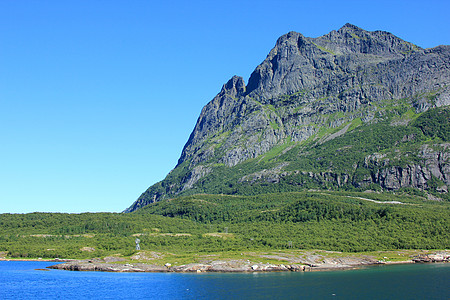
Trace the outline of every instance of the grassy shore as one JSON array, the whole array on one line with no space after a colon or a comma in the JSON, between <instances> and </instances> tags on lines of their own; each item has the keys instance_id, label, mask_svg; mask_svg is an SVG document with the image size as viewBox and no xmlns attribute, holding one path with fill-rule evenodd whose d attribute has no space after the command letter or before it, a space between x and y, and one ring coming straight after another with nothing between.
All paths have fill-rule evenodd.
<instances>
[{"instance_id":1,"label":"grassy shore","mask_svg":"<svg viewBox=\"0 0 450 300\"><path fill-rule=\"evenodd\" d=\"M354 269L372 265L387 264L413 263L420 258L433 258L433 262L448 262L450 258L450 251L442 250L408 250L382 251L358 253L346 253L333 251L315 250L292 250L285 250L240 252L218 252L205 254L193 253L165 253L150 251L139 251L135 255L128 257L117 255L86 260L78 260L52 266L49 268L80 271L132 272L258 272L281 271L318 271L331 270Z\"/></svg>"},{"instance_id":2,"label":"grassy shore","mask_svg":"<svg viewBox=\"0 0 450 300\"><path fill-rule=\"evenodd\" d=\"M93 263L130 264L148 264L158 266L177 266L193 264L211 264L218 261L225 262L238 262L254 264L271 265L300 265L320 267L348 267L373 264L385 264L412 263L414 258L439 254L444 257L450 257L450 251L446 250L404 250L378 251L354 253L320 250L308 250L280 249L282 250L260 251L231 251L204 253L188 252L169 252L139 251L131 256L124 256L119 253L107 256L84 260L52 258L31 258L23 259L7 257L3 251L0 260L17 261L87 261Z\"/></svg>"},{"instance_id":3,"label":"grassy shore","mask_svg":"<svg viewBox=\"0 0 450 300\"><path fill-rule=\"evenodd\" d=\"M239 260L272 264L337 265L360 259L372 262L386 262L407 261L416 255L425 254L432 249L450 249L450 225L449 218L450 204L446 202L427 201L408 195L320 191L322 192L280 193L254 196L194 195L156 203L141 211L127 214L103 213L68 214L54 213L0 214L0 257L23 259L72 259L85 260L113 258L120 261L164 265L180 265L212 261ZM141 251L134 250L136 238L140 240ZM323 249L328 251L310 250Z\"/></svg>"}]
</instances>

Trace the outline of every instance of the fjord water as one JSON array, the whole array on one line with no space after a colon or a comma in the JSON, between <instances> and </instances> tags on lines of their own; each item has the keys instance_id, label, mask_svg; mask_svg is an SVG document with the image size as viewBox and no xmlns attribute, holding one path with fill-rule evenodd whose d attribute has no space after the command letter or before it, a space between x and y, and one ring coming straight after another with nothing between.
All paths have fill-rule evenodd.
<instances>
[{"instance_id":1,"label":"fjord water","mask_svg":"<svg viewBox=\"0 0 450 300\"><path fill-rule=\"evenodd\" d=\"M42 269L54 263L48 262L16 262L0 261L0 299L450 299L450 264L435 264L380 266L357 270L322 272L313 272L249 273L245 274L213 273L192 274L172 273L124 273L78 272L55 270L44 271L35 269Z\"/></svg>"}]
</instances>

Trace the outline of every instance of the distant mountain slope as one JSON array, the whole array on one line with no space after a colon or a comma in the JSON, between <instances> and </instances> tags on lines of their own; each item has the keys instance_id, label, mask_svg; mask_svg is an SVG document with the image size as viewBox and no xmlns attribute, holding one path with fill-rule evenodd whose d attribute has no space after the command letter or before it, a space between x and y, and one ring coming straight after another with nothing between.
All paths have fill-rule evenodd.
<instances>
[{"instance_id":1,"label":"distant mountain slope","mask_svg":"<svg viewBox=\"0 0 450 300\"><path fill-rule=\"evenodd\" d=\"M204 107L176 166L164 180L150 187L126 211L131 212L148 204L172 197L197 193L252 194L302 190L307 188L381 190L413 189L415 193L427 194L432 199L447 198L450 181L449 146L450 64L450 46L440 46L425 50L384 31L368 32L349 23L338 30L317 38L309 38L293 31L281 36L265 60L254 70L246 86L242 77L233 76L222 88L219 94Z\"/></svg>"}]
</instances>

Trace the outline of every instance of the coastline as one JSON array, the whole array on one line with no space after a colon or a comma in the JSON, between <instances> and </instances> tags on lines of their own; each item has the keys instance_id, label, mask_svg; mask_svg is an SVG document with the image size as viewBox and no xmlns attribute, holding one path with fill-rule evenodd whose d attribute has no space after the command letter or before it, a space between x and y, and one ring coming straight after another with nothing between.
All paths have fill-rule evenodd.
<instances>
[{"instance_id":1,"label":"coastline","mask_svg":"<svg viewBox=\"0 0 450 300\"><path fill-rule=\"evenodd\" d=\"M401 261L380 263L353 265L336 265L332 266L328 265L318 265L314 266L302 265L275 265L271 264L267 265L255 264L250 266L245 264L241 264L236 266L230 266L221 261L217 261L211 264L192 264L169 267L156 265L139 263L135 264L119 264L97 263L92 263L81 261L53 265L46 268L73 271L88 271L111 272L144 272L167 273L171 272L180 273L202 273L206 272L229 273L241 273L264 272L310 272L327 271L352 270L381 265L390 265L413 264L418 263L411 260L406 261ZM442 263L440 262L429 262L432 263Z\"/></svg>"},{"instance_id":2,"label":"coastline","mask_svg":"<svg viewBox=\"0 0 450 300\"><path fill-rule=\"evenodd\" d=\"M271 262L254 261L255 256L249 257L252 253L247 253L246 258L236 259L212 259L182 264L172 265L171 263L159 264L149 261L144 262L140 261L131 261L116 257L109 257L84 260L70 260L54 265L46 268L73 271L127 272L152 272L165 273L169 272L186 273L220 272L233 273L268 272L301 272L346 270L359 269L371 266L422 263L450 262L450 251L442 251L419 254L406 260L380 260L366 255L352 256L339 256L338 253L331 253L336 256L323 257L331 252L323 251L316 251L304 256L297 255L295 256L283 255L277 256L272 253L269 255L258 255L259 258L272 258ZM283 263L274 261L275 257L279 260L283 260ZM319 256L317 253L325 254Z\"/></svg>"}]
</instances>

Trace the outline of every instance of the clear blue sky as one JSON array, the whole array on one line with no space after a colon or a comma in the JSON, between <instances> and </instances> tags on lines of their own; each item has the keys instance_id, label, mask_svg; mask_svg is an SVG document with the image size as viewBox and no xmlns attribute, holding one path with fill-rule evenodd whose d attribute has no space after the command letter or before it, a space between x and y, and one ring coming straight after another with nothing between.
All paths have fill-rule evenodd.
<instances>
[{"instance_id":1,"label":"clear blue sky","mask_svg":"<svg viewBox=\"0 0 450 300\"><path fill-rule=\"evenodd\" d=\"M76 0L52 1L0 0L0 213L122 211L151 185L163 179L175 165L203 106L219 92L223 84L234 75L242 76L247 81L254 68L263 61L278 37L290 31L296 31L310 37L316 37L338 29L348 22L368 30L385 30L425 48L450 43L450 1L319 1L152 1Z\"/></svg>"}]
</instances>

